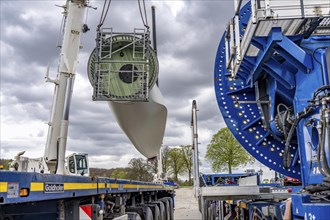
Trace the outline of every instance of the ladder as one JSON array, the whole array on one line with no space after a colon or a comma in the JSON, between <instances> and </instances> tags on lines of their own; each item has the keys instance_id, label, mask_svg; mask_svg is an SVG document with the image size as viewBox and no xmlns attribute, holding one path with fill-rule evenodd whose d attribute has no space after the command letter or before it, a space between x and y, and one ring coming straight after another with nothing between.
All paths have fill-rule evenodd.
<instances>
[{"instance_id":1,"label":"ladder","mask_svg":"<svg viewBox=\"0 0 330 220\"><path fill-rule=\"evenodd\" d=\"M106 101L148 101L149 95L149 71L150 59L149 32L145 29L139 28L135 28L133 32L114 32L112 28L103 28L98 32L97 39L97 45L95 50L92 54L90 60L89 69L92 74L94 91L93 94L93 100Z\"/></svg>"}]
</instances>

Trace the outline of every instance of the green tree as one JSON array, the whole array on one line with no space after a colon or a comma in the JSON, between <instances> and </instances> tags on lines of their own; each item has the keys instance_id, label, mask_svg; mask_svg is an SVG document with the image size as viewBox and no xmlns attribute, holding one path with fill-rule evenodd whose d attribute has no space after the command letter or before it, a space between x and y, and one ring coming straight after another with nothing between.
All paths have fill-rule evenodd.
<instances>
[{"instance_id":1,"label":"green tree","mask_svg":"<svg viewBox=\"0 0 330 220\"><path fill-rule=\"evenodd\" d=\"M209 145L208 143L205 159L211 163L213 172L227 171L232 174L232 168L236 168L241 165L245 165L248 163L253 163L254 159L238 142L228 128L221 128L213 137Z\"/></svg>"},{"instance_id":2,"label":"green tree","mask_svg":"<svg viewBox=\"0 0 330 220\"><path fill-rule=\"evenodd\" d=\"M168 154L169 164L169 165L172 172L174 181L177 182L178 182L178 175L182 173L183 171L183 162L181 149L177 148L173 148L171 149L170 150Z\"/></svg>"},{"instance_id":3,"label":"green tree","mask_svg":"<svg viewBox=\"0 0 330 220\"><path fill-rule=\"evenodd\" d=\"M149 172L149 168L147 162L142 158L134 158L130 160L129 165L130 170L129 171L127 175L127 178L134 180L145 181L150 181L153 179L153 175Z\"/></svg>"},{"instance_id":4,"label":"green tree","mask_svg":"<svg viewBox=\"0 0 330 220\"><path fill-rule=\"evenodd\" d=\"M111 173L110 177L112 178L121 179L126 179L127 177L127 173L122 169L116 169Z\"/></svg>"},{"instance_id":5,"label":"green tree","mask_svg":"<svg viewBox=\"0 0 330 220\"><path fill-rule=\"evenodd\" d=\"M188 175L188 183L191 184L192 184L191 178L192 174L193 164L193 153L192 146L190 145L181 145L181 152L183 163L184 170Z\"/></svg>"},{"instance_id":6,"label":"green tree","mask_svg":"<svg viewBox=\"0 0 330 220\"><path fill-rule=\"evenodd\" d=\"M10 159L0 159L0 166L1 166L3 170L9 170L10 163L13 161Z\"/></svg>"}]
</instances>

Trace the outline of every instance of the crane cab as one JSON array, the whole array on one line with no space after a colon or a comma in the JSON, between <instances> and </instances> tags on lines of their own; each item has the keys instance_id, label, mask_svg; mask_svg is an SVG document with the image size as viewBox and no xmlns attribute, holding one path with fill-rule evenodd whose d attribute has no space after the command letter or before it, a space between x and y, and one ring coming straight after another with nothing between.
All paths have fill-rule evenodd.
<instances>
[{"instance_id":1,"label":"crane cab","mask_svg":"<svg viewBox=\"0 0 330 220\"><path fill-rule=\"evenodd\" d=\"M88 155L86 154L74 153L66 157L66 168L67 174L72 175L78 175L85 176L89 176L89 172Z\"/></svg>"}]
</instances>

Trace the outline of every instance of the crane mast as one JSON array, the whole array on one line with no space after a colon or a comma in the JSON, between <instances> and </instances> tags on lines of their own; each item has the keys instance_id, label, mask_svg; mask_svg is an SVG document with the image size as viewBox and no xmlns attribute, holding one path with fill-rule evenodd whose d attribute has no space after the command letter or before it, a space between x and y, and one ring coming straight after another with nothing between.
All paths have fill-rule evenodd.
<instances>
[{"instance_id":1,"label":"crane mast","mask_svg":"<svg viewBox=\"0 0 330 220\"><path fill-rule=\"evenodd\" d=\"M191 125L192 136L193 156L193 166L194 186L194 196L197 197L198 197L198 188L200 184L199 181L199 161L198 144L198 140L197 121L197 104L196 100L193 100L192 105Z\"/></svg>"},{"instance_id":2,"label":"crane mast","mask_svg":"<svg viewBox=\"0 0 330 220\"><path fill-rule=\"evenodd\" d=\"M87 4L87 0L68 0L63 8L64 8L64 26L63 39L59 62L58 74L56 80L52 80L47 77L47 81L53 82L55 86L53 104L46 146L44 154L44 158L51 173L64 174L64 164L66 147L68 130L70 105L75 75L76 67L78 62L77 58L80 45L81 34L83 25L83 18Z\"/></svg>"}]
</instances>

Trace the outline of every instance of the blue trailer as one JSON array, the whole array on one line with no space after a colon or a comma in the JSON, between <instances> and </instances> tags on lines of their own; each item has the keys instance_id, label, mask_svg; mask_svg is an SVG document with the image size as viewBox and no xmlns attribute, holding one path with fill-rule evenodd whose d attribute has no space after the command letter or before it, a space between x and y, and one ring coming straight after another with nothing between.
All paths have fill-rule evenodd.
<instances>
[{"instance_id":1,"label":"blue trailer","mask_svg":"<svg viewBox=\"0 0 330 220\"><path fill-rule=\"evenodd\" d=\"M45 174L26 172L22 172L0 171L0 213L1 219L81 219L85 215L89 216L89 219L138 219L137 214L143 219L150 219L150 215L158 219L173 219L174 192L173 187L162 184L100 177L95 177L73 176L53 174ZM92 211L88 214L83 211L88 209Z\"/></svg>"}]
</instances>

